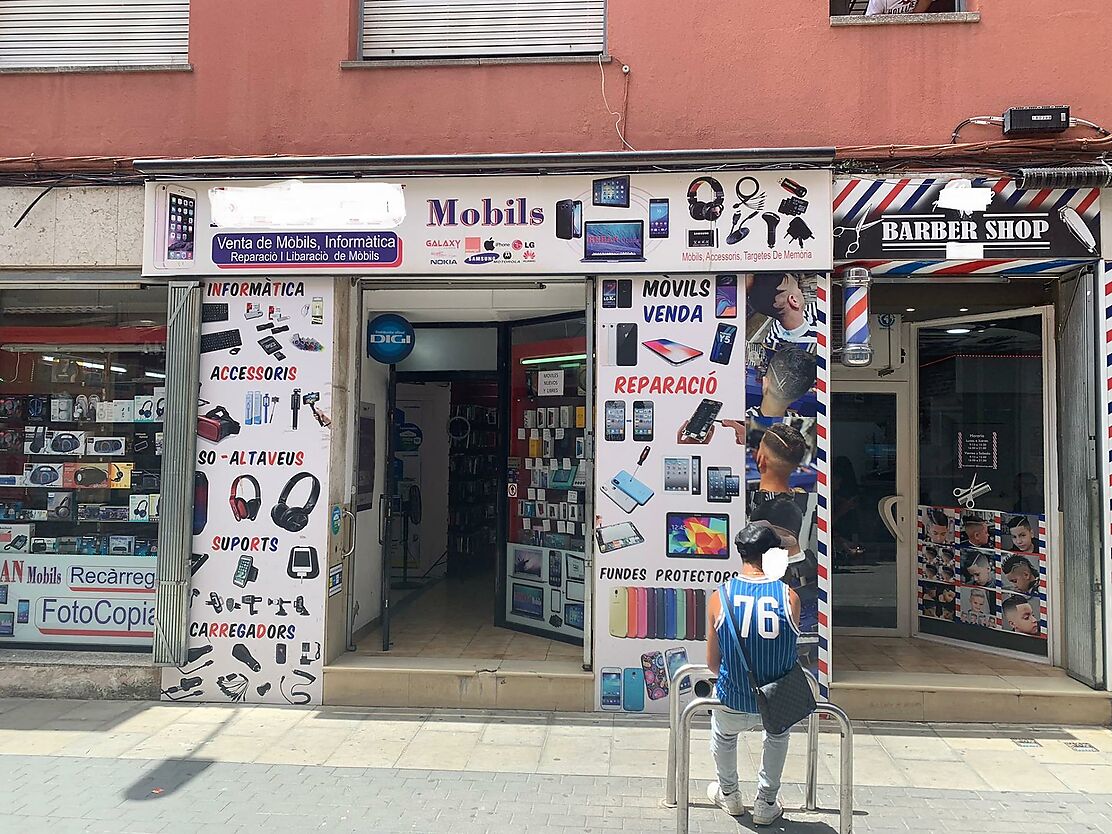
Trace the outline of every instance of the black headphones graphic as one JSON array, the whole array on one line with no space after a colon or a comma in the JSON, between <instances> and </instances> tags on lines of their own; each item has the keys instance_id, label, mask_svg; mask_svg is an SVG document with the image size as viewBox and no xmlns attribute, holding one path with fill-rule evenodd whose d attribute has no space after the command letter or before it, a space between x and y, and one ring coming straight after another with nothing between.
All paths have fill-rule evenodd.
<instances>
[{"instance_id":1,"label":"black headphones graphic","mask_svg":"<svg viewBox=\"0 0 1112 834\"><path fill-rule=\"evenodd\" d=\"M154 404L153 400L147 400L141 405L138 413L142 418L148 419L152 417L154 412Z\"/></svg>"},{"instance_id":2,"label":"black headphones graphic","mask_svg":"<svg viewBox=\"0 0 1112 834\"><path fill-rule=\"evenodd\" d=\"M261 504L261 488L256 478L250 475L241 475L234 479L231 486L229 502L235 519L239 521L247 520L254 521L257 517ZM251 498L239 497L237 493L240 483L245 481L253 487L255 497ZM314 504L317 498L313 497Z\"/></svg>"},{"instance_id":3,"label":"black headphones graphic","mask_svg":"<svg viewBox=\"0 0 1112 834\"><path fill-rule=\"evenodd\" d=\"M287 483L283 489L276 505L271 509L271 517L276 525L291 532L298 532L305 528L310 514L316 505L320 492L320 483L316 476L307 472L302 472L293 476ZM302 479L309 479L311 483L311 491L306 503L300 507L291 507L287 505L286 501L290 493Z\"/></svg>"},{"instance_id":4,"label":"black headphones graphic","mask_svg":"<svg viewBox=\"0 0 1112 834\"><path fill-rule=\"evenodd\" d=\"M689 186L688 192L689 214L695 220L715 221L722 215L724 207L724 191L720 182L713 177L702 176L693 180ZM698 194L700 189L705 183L713 190L714 198L711 202L705 202L699 199Z\"/></svg>"},{"instance_id":5,"label":"black headphones graphic","mask_svg":"<svg viewBox=\"0 0 1112 834\"><path fill-rule=\"evenodd\" d=\"M139 519L147 518L147 512L149 505L149 499L143 499L135 503L136 504L133 511L134 516Z\"/></svg>"},{"instance_id":6,"label":"black headphones graphic","mask_svg":"<svg viewBox=\"0 0 1112 834\"><path fill-rule=\"evenodd\" d=\"M166 399L165 397L160 397L157 401L155 409L155 413L157 418L161 419L164 415L165 411Z\"/></svg>"},{"instance_id":7,"label":"black headphones graphic","mask_svg":"<svg viewBox=\"0 0 1112 834\"><path fill-rule=\"evenodd\" d=\"M54 518L62 520L69 519L72 514L72 496L66 494L56 503L54 507L50 508L48 515L52 515Z\"/></svg>"}]
</instances>

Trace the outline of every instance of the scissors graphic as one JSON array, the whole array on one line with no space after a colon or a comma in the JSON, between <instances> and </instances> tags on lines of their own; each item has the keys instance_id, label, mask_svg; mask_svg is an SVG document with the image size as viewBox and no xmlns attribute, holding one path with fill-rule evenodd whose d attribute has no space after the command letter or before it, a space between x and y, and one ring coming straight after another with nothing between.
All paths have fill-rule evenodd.
<instances>
[{"instance_id":1,"label":"scissors graphic","mask_svg":"<svg viewBox=\"0 0 1112 834\"><path fill-rule=\"evenodd\" d=\"M860 249L860 243L861 233L866 230L883 222L883 218L867 223L865 221L869 212L865 212L861 216L856 225L851 227L841 226L835 227L833 234L835 238L841 237L843 233L852 234L854 239L848 246L845 253L847 255L852 255Z\"/></svg>"},{"instance_id":2,"label":"scissors graphic","mask_svg":"<svg viewBox=\"0 0 1112 834\"><path fill-rule=\"evenodd\" d=\"M991 486L984 482L979 482L976 474L974 474L970 487L967 489L958 488L953 490L953 494L960 504L964 505L968 509L973 509L975 506L975 499L986 493L991 491Z\"/></svg>"}]
</instances>

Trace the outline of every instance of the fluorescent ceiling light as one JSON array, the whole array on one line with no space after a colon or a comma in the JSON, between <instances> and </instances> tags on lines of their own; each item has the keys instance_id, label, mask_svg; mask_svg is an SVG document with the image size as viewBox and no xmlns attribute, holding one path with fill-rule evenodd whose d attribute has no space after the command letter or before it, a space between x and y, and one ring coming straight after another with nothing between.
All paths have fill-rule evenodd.
<instances>
[{"instance_id":1,"label":"fluorescent ceiling light","mask_svg":"<svg viewBox=\"0 0 1112 834\"><path fill-rule=\"evenodd\" d=\"M110 368L113 372L120 373L127 373L127 369L125 367L115 366L110 366Z\"/></svg>"},{"instance_id":2,"label":"fluorescent ceiling light","mask_svg":"<svg viewBox=\"0 0 1112 834\"><path fill-rule=\"evenodd\" d=\"M41 305L39 306L18 306L5 308L5 313L27 315L50 314L81 314L105 312L110 312L115 308L110 305Z\"/></svg>"},{"instance_id":3,"label":"fluorescent ceiling light","mask_svg":"<svg viewBox=\"0 0 1112 834\"><path fill-rule=\"evenodd\" d=\"M141 353L148 354L165 352L165 344L131 344L109 345L77 344L52 344L12 343L0 345L0 349L10 352L23 353L53 351L64 353ZM45 361L57 361L55 357Z\"/></svg>"},{"instance_id":4,"label":"fluorescent ceiling light","mask_svg":"<svg viewBox=\"0 0 1112 834\"><path fill-rule=\"evenodd\" d=\"M162 373L150 371L146 371L145 374L146 377L157 379L166 379L166 374Z\"/></svg>"},{"instance_id":5,"label":"fluorescent ceiling light","mask_svg":"<svg viewBox=\"0 0 1112 834\"><path fill-rule=\"evenodd\" d=\"M531 365L552 363L561 362L572 362L586 359L586 353L582 354L577 354L548 357L529 358L520 360L521 365Z\"/></svg>"},{"instance_id":6,"label":"fluorescent ceiling light","mask_svg":"<svg viewBox=\"0 0 1112 834\"><path fill-rule=\"evenodd\" d=\"M219 228L252 229L293 229L338 231L363 228L382 229L395 229L405 220L405 201L401 185L377 182L329 182L289 180L269 185L249 187L214 187L209 190L212 223Z\"/></svg>"},{"instance_id":7,"label":"fluorescent ceiling light","mask_svg":"<svg viewBox=\"0 0 1112 834\"><path fill-rule=\"evenodd\" d=\"M951 328L946 330L946 334L958 335L962 335L970 333L972 329L968 328L956 327L958 328Z\"/></svg>"},{"instance_id":8,"label":"fluorescent ceiling light","mask_svg":"<svg viewBox=\"0 0 1112 834\"><path fill-rule=\"evenodd\" d=\"M82 367L92 369L104 370L104 366L102 363L98 363L86 361L78 361L77 364Z\"/></svg>"}]
</instances>

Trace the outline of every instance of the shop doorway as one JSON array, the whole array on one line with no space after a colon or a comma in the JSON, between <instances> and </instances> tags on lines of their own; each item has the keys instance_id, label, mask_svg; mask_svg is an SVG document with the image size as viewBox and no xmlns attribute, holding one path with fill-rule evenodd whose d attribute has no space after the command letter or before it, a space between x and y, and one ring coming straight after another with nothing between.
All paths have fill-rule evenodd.
<instances>
[{"instance_id":1,"label":"shop doorway","mask_svg":"<svg viewBox=\"0 0 1112 834\"><path fill-rule=\"evenodd\" d=\"M360 445L374 445L378 454L359 454L357 481L375 483L375 500L357 514L351 641L358 653L405 658L583 662L589 588L584 556L589 514L589 385L587 289L579 283L518 290L484 290L485 307L463 289L447 297L427 291L365 291L364 322L381 312L398 313L415 327L413 354L395 366L376 366L363 358L361 389L363 407L379 414ZM442 315L455 315L456 321L436 320Z\"/></svg>"}]
</instances>

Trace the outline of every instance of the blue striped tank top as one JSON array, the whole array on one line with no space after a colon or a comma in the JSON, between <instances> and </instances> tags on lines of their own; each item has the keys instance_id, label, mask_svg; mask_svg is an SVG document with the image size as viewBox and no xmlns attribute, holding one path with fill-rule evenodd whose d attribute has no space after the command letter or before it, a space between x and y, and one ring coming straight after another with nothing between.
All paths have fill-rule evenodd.
<instances>
[{"instance_id":1,"label":"blue striped tank top","mask_svg":"<svg viewBox=\"0 0 1112 834\"><path fill-rule=\"evenodd\" d=\"M723 608L715 627L721 652L721 660L716 691L717 697L732 710L749 713L758 713L756 699L747 675L745 656L752 660L756 680L759 686L776 680L789 672L797 659L797 640L799 632L791 617L788 586L778 579L751 579L740 577L731 580L718 588ZM727 614L733 618L734 630L724 619ZM744 642L745 655L738 644L738 639Z\"/></svg>"}]
</instances>

